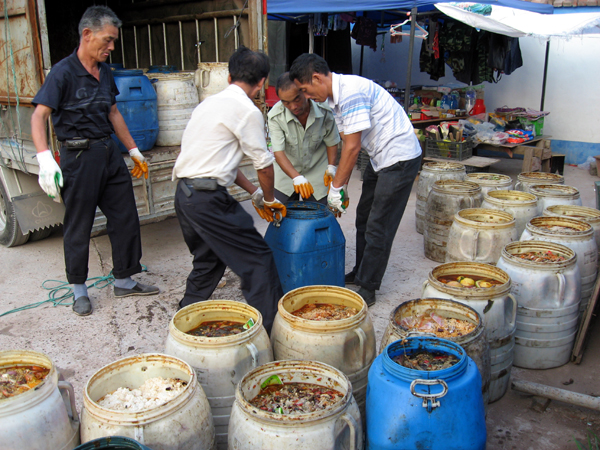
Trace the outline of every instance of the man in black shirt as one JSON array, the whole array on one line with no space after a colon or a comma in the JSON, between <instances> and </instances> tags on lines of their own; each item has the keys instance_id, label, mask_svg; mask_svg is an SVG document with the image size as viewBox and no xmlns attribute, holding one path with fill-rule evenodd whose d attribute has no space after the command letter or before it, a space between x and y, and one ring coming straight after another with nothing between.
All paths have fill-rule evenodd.
<instances>
[{"instance_id":1,"label":"man in black shirt","mask_svg":"<svg viewBox=\"0 0 600 450\"><path fill-rule=\"evenodd\" d=\"M89 240L97 206L107 218L107 231L112 245L113 273L115 280L114 295L118 297L158 294L158 288L137 283L130 276L141 272L141 245L139 221L129 172L117 145L109 136L114 132L128 150L135 164L132 174L138 178L142 176L148 177L148 168L145 159L138 149L116 104L116 97L119 93L106 60L113 49L121 22L109 7L94 6L87 9L79 24L80 44L74 53L54 66L33 101L36 108L31 118L33 140L37 150L40 185L48 195L58 201L62 198L66 209L64 221L64 248L67 279L73 286L75 301L72 308L77 315L89 315L93 311L85 283L88 275ZM51 115L60 146L60 168L48 147L46 124Z\"/></svg>"}]
</instances>

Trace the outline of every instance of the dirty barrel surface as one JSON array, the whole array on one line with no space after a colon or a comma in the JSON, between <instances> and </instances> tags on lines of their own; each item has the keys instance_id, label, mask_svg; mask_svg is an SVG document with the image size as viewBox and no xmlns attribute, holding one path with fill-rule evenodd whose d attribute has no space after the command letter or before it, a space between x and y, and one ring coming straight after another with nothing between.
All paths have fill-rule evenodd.
<instances>
[{"instance_id":1,"label":"dirty barrel surface","mask_svg":"<svg viewBox=\"0 0 600 450\"><path fill-rule=\"evenodd\" d=\"M547 185L552 184L558 184L556 185L564 184L564 178L562 175L542 172L521 172L517 177L517 181L515 184L515 190L527 192L531 192L530 191L531 186L541 184Z\"/></svg>"},{"instance_id":2,"label":"dirty barrel surface","mask_svg":"<svg viewBox=\"0 0 600 450\"><path fill-rule=\"evenodd\" d=\"M517 236L520 237L525 228L526 224L533 218L539 215L539 211L537 199L535 195L529 193L513 190L498 190L494 191L489 191L484 197L481 207L488 209L495 209L504 211L510 213L515 219L515 227L517 231Z\"/></svg>"},{"instance_id":3,"label":"dirty barrel surface","mask_svg":"<svg viewBox=\"0 0 600 450\"><path fill-rule=\"evenodd\" d=\"M514 336L516 328L517 302L510 292L511 288L511 281L509 275L501 269L487 264L468 262L444 263L431 271L423 285L422 298L428 298L432 297L452 299L470 306L482 316L490 349L491 367L491 375L489 401L493 402L500 399L505 393L508 388L513 359ZM474 280L488 280L492 285L488 287L457 287L452 283L448 284L443 281L459 277L464 277Z\"/></svg>"},{"instance_id":4,"label":"dirty barrel surface","mask_svg":"<svg viewBox=\"0 0 600 450\"><path fill-rule=\"evenodd\" d=\"M495 190L512 190L514 186L514 182L510 176L496 173L482 173L476 172L467 174L466 181L474 182L480 185L484 196L489 192Z\"/></svg>"},{"instance_id":5,"label":"dirty barrel surface","mask_svg":"<svg viewBox=\"0 0 600 450\"><path fill-rule=\"evenodd\" d=\"M37 366L49 370L43 381L34 388L16 395L0 400L0 447L4 450L43 449L50 449L72 450L80 443L79 428L80 424L76 408L73 387L67 381L59 381L59 374L57 369L50 358L42 353L26 350L8 350L0 352L0 368L7 368L17 366ZM61 395L61 391L68 393L69 400L67 404Z\"/></svg>"},{"instance_id":6,"label":"dirty barrel surface","mask_svg":"<svg viewBox=\"0 0 600 450\"><path fill-rule=\"evenodd\" d=\"M490 352L481 315L468 305L450 299L432 298L421 298L405 302L396 307L390 314L390 320L381 340L380 353L392 342L405 339L406 337L433 334L456 343L463 347L469 357L474 361L478 368L482 379L482 393L485 406L489 402L490 366ZM462 335L457 329L456 336L449 336L447 332L449 328L443 327L440 334L423 327L411 327L407 325L411 318L425 317L433 313L443 320L454 319L467 322L473 325L474 329Z\"/></svg>"},{"instance_id":7,"label":"dirty barrel surface","mask_svg":"<svg viewBox=\"0 0 600 450\"><path fill-rule=\"evenodd\" d=\"M495 265L504 247L508 243L518 240L514 217L509 213L493 209L475 208L461 210L457 212L449 233L446 254L446 262L471 261Z\"/></svg>"},{"instance_id":8,"label":"dirty barrel surface","mask_svg":"<svg viewBox=\"0 0 600 450\"><path fill-rule=\"evenodd\" d=\"M560 217L562 216L583 221L589 224L593 227L595 236L596 243L600 253L600 211L597 209L588 207L572 205L554 205L546 207L543 211L543 216Z\"/></svg>"},{"instance_id":9,"label":"dirty barrel surface","mask_svg":"<svg viewBox=\"0 0 600 450\"><path fill-rule=\"evenodd\" d=\"M235 397L235 386L247 372L263 364L273 361L273 355L269 338L263 325L261 313L251 306L240 302L228 300L210 300L192 304L179 310L171 321L164 352L182 359L193 367L210 404L216 433L217 447L221 449L227 449L227 434L231 410ZM187 333L206 322L225 321L246 324L251 320L255 323L240 334L232 334L215 337L197 336Z\"/></svg>"},{"instance_id":10,"label":"dirty barrel surface","mask_svg":"<svg viewBox=\"0 0 600 450\"><path fill-rule=\"evenodd\" d=\"M143 354L136 356L123 358L107 365L91 376L84 389L83 406L81 417L81 439L83 443L106 436L122 436L132 438L154 450L199 450L216 449L215 434L209 403L191 366L182 360L165 354ZM140 387L146 380L157 377L166 378L177 378L186 383L185 388L173 398L157 406L138 411L114 410L100 406L97 402L108 394L125 387L132 389Z\"/></svg>"},{"instance_id":11,"label":"dirty barrel surface","mask_svg":"<svg viewBox=\"0 0 600 450\"><path fill-rule=\"evenodd\" d=\"M319 361L330 365L340 370L349 377L353 387L354 395L359 406L364 409L369 368L376 355L376 341L374 329L366 303L357 293L349 289L332 286L309 286L288 292L280 301L271 334L271 338L275 360L298 360ZM293 312L309 304L330 304L351 307L358 312L350 317L338 320L310 320L295 316Z\"/></svg>"},{"instance_id":12,"label":"dirty barrel surface","mask_svg":"<svg viewBox=\"0 0 600 450\"><path fill-rule=\"evenodd\" d=\"M581 206L582 202L580 195L579 190L571 186L561 185L548 185L540 184L531 186L530 192L538 197L538 209L542 212L548 207L554 205L568 205Z\"/></svg>"},{"instance_id":13,"label":"dirty barrel surface","mask_svg":"<svg viewBox=\"0 0 600 450\"><path fill-rule=\"evenodd\" d=\"M446 180L465 181L466 169L463 164L451 162L429 162L424 164L420 172L417 186L416 215L416 229L418 233L423 234L425 225L427 204L427 198L434 182L442 180Z\"/></svg>"},{"instance_id":14,"label":"dirty barrel surface","mask_svg":"<svg viewBox=\"0 0 600 450\"><path fill-rule=\"evenodd\" d=\"M364 446L361 415L353 395L353 385L342 372L329 365L314 361L299 361L289 360L269 363L259 367L246 374L236 387L235 402L232 410L229 428L229 449L259 450L268 449L296 450L317 449L351 449L362 450ZM250 403L261 391L262 386L275 376L284 383L309 383L335 390L341 394L341 399L320 410L303 413L288 414L260 409Z\"/></svg>"},{"instance_id":15,"label":"dirty barrel surface","mask_svg":"<svg viewBox=\"0 0 600 450\"><path fill-rule=\"evenodd\" d=\"M389 344L373 363L369 375L369 392L367 400L367 448L380 450L405 449L458 450L460 449L483 450L486 446L486 431L483 400L481 390L481 378L475 363L457 343L434 337L410 337ZM425 351L443 357L450 355L457 359L456 364L436 370L423 370L406 367L396 362L397 358L407 355L414 359L416 354Z\"/></svg>"}]
</instances>

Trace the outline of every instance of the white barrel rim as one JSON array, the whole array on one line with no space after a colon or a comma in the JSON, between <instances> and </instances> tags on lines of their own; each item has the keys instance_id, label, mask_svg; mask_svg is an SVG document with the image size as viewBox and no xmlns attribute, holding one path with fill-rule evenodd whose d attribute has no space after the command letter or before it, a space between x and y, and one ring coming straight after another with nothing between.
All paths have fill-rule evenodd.
<instances>
[{"instance_id":1,"label":"white barrel rim","mask_svg":"<svg viewBox=\"0 0 600 450\"><path fill-rule=\"evenodd\" d=\"M523 191L509 190L493 190L485 194L484 201L502 206L536 206L538 201L535 195Z\"/></svg>"},{"instance_id":2,"label":"white barrel rim","mask_svg":"<svg viewBox=\"0 0 600 450\"><path fill-rule=\"evenodd\" d=\"M367 318L368 312L368 307L363 298L354 291L349 289L336 286L322 285L313 285L296 288L286 293L278 302L278 313L286 323L287 323L293 328L305 331L321 333L328 333L346 330L360 324ZM341 293L349 300L359 306L357 314L348 318L331 321L318 321L305 319L292 315L288 308L288 304L298 297L305 296L310 299L299 307L301 307L308 303L318 303L318 301L311 302L310 295L317 295L322 302L328 302L336 304L335 300L339 298Z\"/></svg>"},{"instance_id":3,"label":"white barrel rim","mask_svg":"<svg viewBox=\"0 0 600 450\"><path fill-rule=\"evenodd\" d=\"M511 177L507 175L494 173L477 172L467 174L467 181L471 181L476 183L482 186L491 187L495 187L499 186L506 187L513 185L513 181ZM490 176L498 177L498 179L489 179Z\"/></svg>"},{"instance_id":4,"label":"white barrel rim","mask_svg":"<svg viewBox=\"0 0 600 450\"><path fill-rule=\"evenodd\" d=\"M428 276L428 280L430 284L440 291L448 294L455 298L467 300L472 299L487 299L504 296L509 294L511 289L511 283L510 276L503 270L489 264L473 262L452 262L439 265L429 272ZM445 275L459 275L478 275L494 279L503 283L489 288L462 288L449 286L439 281L438 277Z\"/></svg>"},{"instance_id":5,"label":"white barrel rim","mask_svg":"<svg viewBox=\"0 0 600 450\"><path fill-rule=\"evenodd\" d=\"M216 299L191 304L179 310L172 318L169 325L169 333L175 340L183 344L194 347L209 347L213 348L220 347L236 346L253 339L263 328L263 319L261 313L255 308L247 304L241 302L230 300L220 300ZM204 317L216 320L219 315L225 316L228 314L247 317L246 322L251 318L254 320L255 324L247 330L241 333L234 335L218 337L208 337L191 335L181 329L184 321L194 323L188 330L195 328L201 321L196 324L196 319L192 322L193 318L199 315L204 315Z\"/></svg>"},{"instance_id":6,"label":"white barrel rim","mask_svg":"<svg viewBox=\"0 0 600 450\"><path fill-rule=\"evenodd\" d=\"M338 369L325 363L314 361L287 360L283 361L276 361L262 365L250 371L240 380L235 389L235 402L242 410L246 414L254 418L267 423L293 427L302 424L311 424L328 419L333 416L343 413L348 407L352 399L353 388L348 376ZM344 397L340 400L326 409L309 413L290 415L283 415L262 410L251 405L244 395L243 390L249 379L255 377L266 379L272 375L279 375L285 383L286 378L292 379L292 377L281 376L284 371L290 373L304 373L301 379L309 379L313 374L323 378L317 383L328 383L330 388L338 390L345 390Z\"/></svg>"},{"instance_id":7,"label":"white barrel rim","mask_svg":"<svg viewBox=\"0 0 600 450\"><path fill-rule=\"evenodd\" d=\"M466 172L466 168L463 164L452 162L427 162L422 166L422 171L441 172Z\"/></svg>"},{"instance_id":8,"label":"white barrel rim","mask_svg":"<svg viewBox=\"0 0 600 450\"><path fill-rule=\"evenodd\" d=\"M454 221L470 228L498 229L513 228L516 222L514 216L507 212L501 210L481 208L468 208L459 211L455 214ZM496 223L491 220L501 220L503 223Z\"/></svg>"},{"instance_id":9,"label":"white barrel rim","mask_svg":"<svg viewBox=\"0 0 600 450\"><path fill-rule=\"evenodd\" d=\"M575 205L550 205L544 209L543 214L545 216L566 217L578 220L584 221L590 224L600 224L600 211L594 208Z\"/></svg>"},{"instance_id":10,"label":"white barrel rim","mask_svg":"<svg viewBox=\"0 0 600 450\"><path fill-rule=\"evenodd\" d=\"M147 353L123 358L108 364L97 371L89 378L84 388L84 407L90 415L103 422L113 425L129 426L144 425L163 419L167 415L178 410L190 401L196 392L201 388L194 370L187 362L173 356L159 353ZM135 412L118 411L105 408L101 406L92 399L90 392L94 384L106 375L110 375L122 368L132 364L150 364L156 362L167 363L189 376L185 389L175 397L164 404L146 410ZM140 368L144 372L144 365Z\"/></svg>"},{"instance_id":11,"label":"white barrel rim","mask_svg":"<svg viewBox=\"0 0 600 450\"><path fill-rule=\"evenodd\" d=\"M502 250L502 258L506 261L517 266L542 270L551 271L561 270L569 267L577 263L577 254L571 249L561 244L548 241L530 240L529 240L508 243ZM567 258L565 261L546 262L536 262L520 258L516 254L523 253L530 251L543 251L548 250Z\"/></svg>"},{"instance_id":12,"label":"white barrel rim","mask_svg":"<svg viewBox=\"0 0 600 450\"><path fill-rule=\"evenodd\" d=\"M438 180L432 185L432 189L437 192L446 195L475 195L482 192L481 186L476 183L468 181L446 180Z\"/></svg>"},{"instance_id":13,"label":"white barrel rim","mask_svg":"<svg viewBox=\"0 0 600 450\"><path fill-rule=\"evenodd\" d=\"M580 193L578 189L574 187L566 185L546 184L538 184L530 186L530 193L539 197L546 197L564 199L580 199Z\"/></svg>"},{"instance_id":14,"label":"white barrel rim","mask_svg":"<svg viewBox=\"0 0 600 450\"><path fill-rule=\"evenodd\" d=\"M539 185L540 184L564 184L564 176L557 174L548 173L544 172L521 172L517 177L518 181L530 183L536 181L540 181Z\"/></svg>"},{"instance_id":15,"label":"white barrel rim","mask_svg":"<svg viewBox=\"0 0 600 450\"><path fill-rule=\"evenodd\" d=\"M594 235L593 227L589 224L583 221L562 217L544 216L546 217L536 217L530 220L526 225L526 229L533 235L540 235L550 237L558 237L566 239L586 239ZM559 230L553 231L542 228L539 226L560 226L572 228L572 231L568 230Z\"/></svg>"}]
</instances>

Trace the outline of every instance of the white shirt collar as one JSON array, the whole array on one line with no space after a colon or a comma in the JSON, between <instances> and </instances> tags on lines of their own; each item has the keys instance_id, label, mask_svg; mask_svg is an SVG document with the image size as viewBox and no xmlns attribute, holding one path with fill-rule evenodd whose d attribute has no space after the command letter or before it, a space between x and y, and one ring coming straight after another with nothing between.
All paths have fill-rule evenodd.
<instances>
[{"instance_id":1,"label":"white shirt collar","mask_svg":"<svg viewBox=\"0 0 600 450\"><path fill-rule=\"evenodd\" d=\"M328 96L327 102L331 109L333 109L339 102L339 94L341 79L340 75L332 72L332 98Z\"/></svg>"}]
</instances>

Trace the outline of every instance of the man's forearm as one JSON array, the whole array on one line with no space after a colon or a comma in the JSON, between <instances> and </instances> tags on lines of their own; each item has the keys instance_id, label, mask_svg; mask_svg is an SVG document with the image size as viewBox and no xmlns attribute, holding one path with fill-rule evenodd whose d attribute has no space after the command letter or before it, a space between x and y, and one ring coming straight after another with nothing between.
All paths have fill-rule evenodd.
<instances>
[{"instance_id":1,"label":"man's forearm","mask_svg":"<svg viewBox=\"0 0 600 450\"><path fill-rule=\"evenodd\" d=\"M277 151L273 153L277 163L285 174L292 179L300 175L300 173L296 170L284 151Z\"/></svg>"},{"instance_id":2,"label":"man's forearm","mask_svg":"<svg viewBox=\"0 0 600 450\"><path fill-rule=\"evenodd\" d=\"M38 153L49 149L46 131L46 125L51 110L48 107L48 112L43 105L39 105L35 110L31 117L31 121L32 137L35 148Z\"/></svg>"},{"instance_id":3,"label":"man's forearm","mask_svg":"<svg viewBox=\"0 0 600 450\"><path fill-rule=\"evenodd\" d=\"M242 172L239 168L234 183L247 192L251 194L252 194L256 191L257 187L252 184Z\"/></svg>"},{"instance_id":4,"label":"man's forearm","mask_svg":"<svg viewBox=\"0 0 600 450\"><path fill-rule=\"evenodd\" d=\"M264 200L271 203L274 199L274 175L273 164L265 168L257 170L258 179L264 194Z\"/></svg>"},{"instance_id":5,"label":"man's forearm","mask_svg":"<svg viewBox=\"0 0 600 450\"><path fill-rule=\"evenodd\" d=\"M129 150L137 146L130 133L122 115L114 104L109 114L109 118L114 128L116 135L126 148L128 150Z\"/></svg>"},{"instance_id":6,"label":"man's forearm","mask_svg":"<svg viewBox=\"0 0 600 450\"><path fill-rule=\"evenodd\" d=\"M332 184L336 187L340 187L348 183L353 169L356 163L361 148L361 144L354 144L348 145L344 144L335 178Z\"/></svg>"},{"instance_id":7,"label":"man's forearm","mask_svg":"<svg viewBox=\"0 0 600 450\"><path fill-rule=\"evenodd\" d=\"M328 163L330 165L335 165L337 157L338 145L334 145L336 146L330 146L326 147L327 151Z\"/></svg>"}]
</instances>

